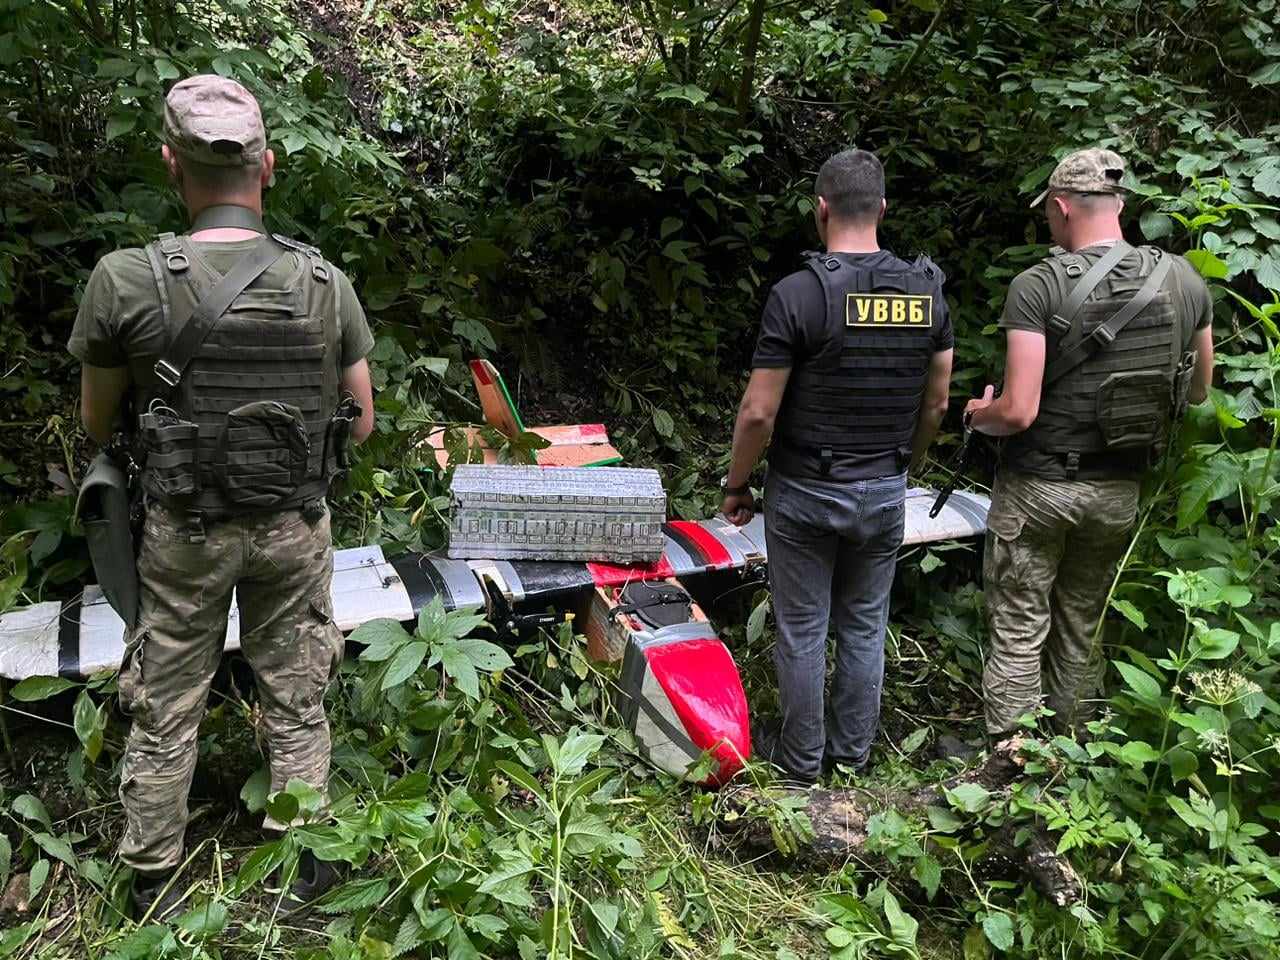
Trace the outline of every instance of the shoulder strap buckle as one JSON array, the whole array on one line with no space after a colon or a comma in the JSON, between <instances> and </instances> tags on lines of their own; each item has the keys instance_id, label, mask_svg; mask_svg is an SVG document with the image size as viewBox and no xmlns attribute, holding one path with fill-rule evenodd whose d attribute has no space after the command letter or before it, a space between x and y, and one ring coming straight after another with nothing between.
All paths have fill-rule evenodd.
<instances>
[{"instance_id":1,"label":"shoulder strap buckle","mask_svg":"<svg viewBox=\"0 0 1280 960\"><path fill-rule=\"evenodd\" d=\"M160 246L160 252L164 254L167 267L174 274L186 271L190 265L189 260L180 241L172 234L168 234L161 237Z\"/></svg>"},{"instance_id":2,"label":"shoulder strap buckle","mask_svg":"<svg viewBox=\"0 0 1280 960\"><path fill-rule=\"evenodd\" d=\"M177 367L166 359L163 358L157 361L153 369L155 376L169 387L172 388L177 386L181 379L182 373Z\"/></svg>"},{"instance_id":3,"label":"shoulder strap buckle","mask_svg":"<svg viewBox=\"0 0 1280 960\"><path fill-rule=\"evenodd\" d=\"M327 283L330 278L328 267L322 259L313 256L311 260L312 274L314 279L318 282L323 283Z\"/></svg>"},{"instance_id":4,"label":"shoulder strap buckle","mask_svg":"<svg viewBox=\"0 0 1280 960\"><path fill-rule=\"evenodd\" d=\"M1047 322L1047 326L1050 332L1060 337L1065 335L1070 329L1070 322L1058 312L1051 316Z\"/></svg>"}]
</instances>

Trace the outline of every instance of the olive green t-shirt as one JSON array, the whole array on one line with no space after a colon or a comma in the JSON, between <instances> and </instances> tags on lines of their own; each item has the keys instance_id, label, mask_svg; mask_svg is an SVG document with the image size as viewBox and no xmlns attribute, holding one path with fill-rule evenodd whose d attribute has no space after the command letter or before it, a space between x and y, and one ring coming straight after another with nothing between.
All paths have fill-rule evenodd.
<instances>
[{"instance_id":1,"label":"olive green t-shirt","mask_svg":"<svg viewBox=\"0 0 1280 960\"><path fill-rule=\"evenodd\" d=\"M165 328L155 279L146 252L141 248L127 248L106 255L97 263L88 281L68 344L68 351L85 364L100 367L128 366L135 391L153 382L152 369L169 342L170 334ZM365 357L375 344L368 323L349 278L330 263L332 282L336 284L341 344L340 364L345 368ZM196 252L213 271L223 275L260 241L253 239L230 242L194 242ZM299 271L301 254L291 252L281 257L255 284L285 286Z\"/></svg>"},{"instance_id":2,"label":"olive green t-shirt","mask_svg":"<svg viewBox=\"0 0 1280 960\"><path fill-rule=\"evenodd\" d=\"M1045 333L1049 319L1064 301L1079 278L1064 277L1063 271L1054 269L1048 259L1021 272L1011 284L999 324L1000 329L1029 331ZM1165 253L1173 262L1163 288L1172 291L1172 299L1183 320L1188 316L1195 316L1195 330L1207 328L1212 322L1212 299L1206 284L1196 269L1183 257ZM1082 269L1086 271L1109 250L1109 244L1097 244L1074 252L1082 260ZM1121 271L1139 254L1135 250L1120 261L1116 270Z\"/></svg>"}]
</instances>

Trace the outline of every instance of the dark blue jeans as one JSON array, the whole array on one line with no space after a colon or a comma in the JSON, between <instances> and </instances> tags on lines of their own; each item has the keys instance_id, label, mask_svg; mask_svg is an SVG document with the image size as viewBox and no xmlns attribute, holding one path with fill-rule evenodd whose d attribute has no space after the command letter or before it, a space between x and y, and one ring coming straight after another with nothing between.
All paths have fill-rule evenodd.
<instances>
[{"instance_id":1,"label":"dark blue jeans","mask_svg":"<svg viewBox=\"0 0 1280 960\"><path fill-rule=\"evenodd\" d=\"M906 475L900 475L843 483L794 478L771 471L766 487L765 518L770 583L777 627L775 655L782 720L776 762L799 777L816 778L821 772L824 749L829 761L857 767L866 763L878 728L884 665L884 643L891 585L904 534ZM823 717L828 625L835 625L836 647L829 717Z\"/></svg>"}]
</instances>

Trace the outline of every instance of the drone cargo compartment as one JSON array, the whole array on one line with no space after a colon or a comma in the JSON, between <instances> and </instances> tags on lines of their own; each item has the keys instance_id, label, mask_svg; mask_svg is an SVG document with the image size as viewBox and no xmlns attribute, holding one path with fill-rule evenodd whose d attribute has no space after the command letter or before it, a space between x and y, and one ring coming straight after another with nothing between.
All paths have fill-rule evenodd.
<instances>
[{"instance_id":1,"label":"drone cargo compartment","mask_svg":"<svg viewBox=\"0 0 1280 960\"><path fill-rule=\"evenodd\" d=\"M545 468L533 466L461 465L455 469L451 486L454 509L450 530L449 557L461 559L515 559L601 561L627 564L657 561L662 555L666 500L658 474L653 470L618 468Z\"/></svg>"}]
</instances>

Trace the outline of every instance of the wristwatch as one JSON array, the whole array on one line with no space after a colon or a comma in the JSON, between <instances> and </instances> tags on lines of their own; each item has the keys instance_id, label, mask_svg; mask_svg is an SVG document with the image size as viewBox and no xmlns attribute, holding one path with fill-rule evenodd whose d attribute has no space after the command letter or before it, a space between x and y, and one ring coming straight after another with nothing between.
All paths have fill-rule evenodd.
<instances>
[{"instance_id":1,"label":"wristwatch","mask_svg":"<svg viewBox=\"0 0 1280 960\"><path fill-rule=\"evenodd\" d=\"M726 475L720 479L720 486L722 494L726 496L741 496L750 492L750 488L749 484L745 484L732 487L728 485L728 476Z\"/></svg>"}]
</instances>

